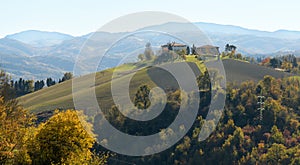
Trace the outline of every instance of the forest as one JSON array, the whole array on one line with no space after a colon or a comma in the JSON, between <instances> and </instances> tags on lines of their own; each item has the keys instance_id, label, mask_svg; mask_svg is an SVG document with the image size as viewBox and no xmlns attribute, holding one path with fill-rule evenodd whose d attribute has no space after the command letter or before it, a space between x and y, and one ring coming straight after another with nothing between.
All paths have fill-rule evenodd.
<instances>
[{"instance_id":1,"label":"forest","mask_svg":"<svg viewBox=\"0 0 300 165\"><path fill-rule=\"evenodd\" d=\"M300 164L300 104L300 80L297 76L281 79L276 79L270 76L266 76L258 83L248 81L240 84L232 83L227 85L225 110L215 130L206 140L199 142L198 136L210 103L210 90L203 90L204 87L210 89L210 81L205 73L198 77L199 91L201 98L201 103L196 120L186 136L170 149L155 155L142 157L129 157L107 151L96 142L94 137L90 137L86 131L93 131L93 126L87 123L81 124L74 110L56 110L53 116L43 123L37 123L35 115L22 108L14 98L10 97L14 90L10 85L10 81L5 72L1 72L0 129L0 164L7 164L120 164L120 160L134 164ZM135 134L168 124L176 114L180 101L178 97L180 91L171 89L168 93L168 99L165 116L150 125L134 125L131 121L118 116L117 107L113 106L106 117L111 120L116 127L127 133ZM149 88L145 85L139 88L134 99L135 105L142 107L147 107ZM257 104L259 95L265 96L265 104L261 119Z\"/></svg>"}]
</instances>

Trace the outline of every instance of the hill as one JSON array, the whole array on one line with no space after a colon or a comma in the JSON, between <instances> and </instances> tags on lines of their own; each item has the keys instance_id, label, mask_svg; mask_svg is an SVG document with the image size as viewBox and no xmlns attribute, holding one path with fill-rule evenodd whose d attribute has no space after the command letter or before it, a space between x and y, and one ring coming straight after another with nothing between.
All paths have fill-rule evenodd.
<instances>
[{"instance_id":1,"label":"hill","mask_svg":"<svg viewBox=\"0 0 300 165\"><path fill-rule=\"evenodd\" d=\"M300 37L300 33L299 31L279 30L272 32L268 31L264 31L252 29L244 28L239 26L229 25L224 25L212 23L198 22L196 22L195 25L196 25L204 31L206 32L210 32L227 34L246 35L256 36L261 37L267 37L285 39L299 39Z\"/></svg>"},{"instance_id":2,"label":"hill","mask_svg":"<svg viewBox=\"0 0 300 165\"><path fill-rule=\"evenodd\" d=\"M73 68L77 56L80 52L81 48L87 39L92 35L98 36L93 38L100 39L95 42L97 48L97 52L93 52L85 59L89 62L93 61L95 55L98 55L115 41L131 33L132 32L117 33L99 32L86 34L82 36L74 37L70 35L56 32L49 32L33 30L29 30L18 33L9 35L0 40L0 48L1 54L19 56L31 66L31 68L26 67L22 68L22 72L26 72L26 78L43 79L50 77L57 79L61 77L64 72L71 72ZM224 50L224 46L228 43L237 46L238 52L248 56L273 56L277 54L285 54L292 53L299 56L300 38L300 32L283 30L270 32L248 29L237 26L215 24L211 23L196 22L195 25L204 32L205 35L211 40L211 44L220 47L220 51ZM156 33L142 33L126 40L122 40L122 44L118 44L118 50L121 56L121 52L128 52L136 50L145 46L144 41L151 42L152 47L160 48L161 45L171 41L177 41L176 37L172 37ZM178 36L183 35L188 31L185 24L171 22L165 24L142 28L139 30L156 29L160 30L165 29L173 30ZM12 78L17 79L24 76L12 63L17 63L14 60L10 61L3 57L0 62L7 64L0 67L12 75ZM107 62L101 70L108 68L115 67L114 62ZM194 38L191 34L190 39L200 41L205 39ZM51 69L56 67L57 71ZM45 68L41 72L41 67ZM83 67L88 68L88 65Z\"/></svg>"},{"instance_id":3,"label":"hill","mask_svg":"<svg viewBox=\"0 0 300 165\"><path fill-rule=\"evenodd\" d=\"M24 31L6 36L6 38L11 39L12 39L28 44L36 47L40 47L51 46L56 44L60 44L62 41L69 40L75 37L73 37L73 36L61 33L55 32L50 32L34 30L27 30L29 31Z\"/></svg>"},{"instance_id":4,"label":"hill","mask_svg":"<svg viewBox=\"0 0 300 165\"><path fill-rule=\"evenodd\" d=\"M72 80L70 80L38 91L21 97L19 100L22 105L30 110L35 113L57 109L63 109L74 108L72 92ZM292 76L292 75L287 73L276 71L272 69L256 65L230 59L225 59L223 63L226 73L226 78L227 82L237 82L239 83L244 81L251 80L257 82L262 79L266 75L270 75L276 78L282 78ZM108 109L112 106L111 89L111 76L115 68L96 73L96 79L95 86L90 87L90 89L85 89L76 93L85 96L90 92L95 89L99 104L104 105L104 109ZM130 92L131 100L136 92L137 87L143 84L148 84L154 87L157 83L165 86L169 83L173 82L172 77L168 76L166 72L159 71L154 68L143 68L135 75L131 81ZM122 78L125 76L129 76L133 73L127 70L133 68L133 66L129 64L125 64L127 65L119 66L119 71L121 67L121 73L117 73L120 75L112 80L122 88ZM84 84L89 82L85 81L95 74L90 74L75 79L77 81ZM191 65L195 73L199 74L196 65ZM164 80L167 78L169 80ZM165 79L161 78L164 77Z\"/></svg>"},{"instance_id":5,"label":"hill","mask_svg":"<svg viewBox=\"0 0 300 165\"><path fill-rule=\"evenodd\" d=\"M222 61L225 69L227 82L235 82L240 83L246 81L253 80L251 81L257 82L263 79L265 75L269 75L275 78L284 78L288 77L293 76L293 74L277 71L271 68L266 67L248 63L247 62L243 62L236 60L228 59L226 59Z\"/></svg>"}]
</instances>

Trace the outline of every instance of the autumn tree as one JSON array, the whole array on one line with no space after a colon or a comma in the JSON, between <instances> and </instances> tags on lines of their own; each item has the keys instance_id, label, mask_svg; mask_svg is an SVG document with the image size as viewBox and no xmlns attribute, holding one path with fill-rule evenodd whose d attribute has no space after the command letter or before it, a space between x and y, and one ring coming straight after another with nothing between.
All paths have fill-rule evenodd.
<instances>
[{"instance_id":1,"label":"autumn tree","mask_svg":"<svg viewBox=\"0 0 300 165\"><path fill-rule=\"evenodd\" d=\"M274 125L271 130L270 144L271 143L279 143L283 144L284 142L284 138L282 133L278 129L276 125Z\"/></svg>"},{"instance_id":2,"label":"autumn tree","mask_svg":"<svg viewBox=\"0 0 300 165\"><path fill-rule=\"evenodd\" d=\"M27 157L26 144L26 139L28 136L28 130L31 128L29 127L32 123L32 119L26 110L25 110L20 106L13 102L4 102L3 97L0 97L0 164L11 164L24 163L28 161Z\"/></svg>"},{"instance_id":3,"label":"autumn tree","mask_svg":"<svg viewBox=\"0 0 300 165\"><path fill-rule=\"evenodd\" d=\"M286 152L286 150L287 148L282 144L273 143L271 147L268 149L267 153L262 155L261 158L262 163L265 164L288 164L287 162L288 156Z\"/></svg>"},{"instance_id":4,"label":"autumn tree","mask_svg":"<svg viewBox=\"0 0 300 165\"><path fill-rule=\"evenodd\" d=\"M209 91L211 88L211 84L209 74L207 70L203 73L201 73L201 75L197 77L197 81L198 85L200 91Z\"/></svg>"},{"instance_id":5,"label":"autumn tree","mask_svg":"<svg viewBox=\"0 0 300 165\"><path fill-rule=\"evenodd\" d=\"M91 127L88 123L84 122L85 119L82 113L79 113L79 117L77 112L72 110L67 110L64 112L60 112L56 111L56 114L49 119L46 123L40 125L32 142L31 150L30 151L30 155L34 164L84 164L92 160L92 153L90 150L92 147L95 140L91 135Z\"/></svg>"},{"instance_id":6,"label":"autumn tree","mask_svg":"<svg viewBox=\"0 0 300 165\"><path fill-rule=\"evenodd\" d=\"M140 86L136 94L135 95L134 100L134 104L137 108L142 109L147 109L150 105L150 89L147 85L144 85Z\"/></svg>"},{"instance_id":7,"label":"autumn tree","mask_svg":"<svg viewBox=\"0 0 300 165\"><path fill-rule=\"evenodd\" d=\"M28 136L29 130L31 129L33 117L24 109L20 106L19 106L17 101L15 100L13 96L10 96L11 88L8 84L8 78L5 72L1 72L0 95L0 164L26 164L31 162L27 154L26 145L26 140Z\"/></svg>"},{"instance_id":8,"label":"autumn tree","mask_svg":"<svg viewBox=\"0 0 300 165\"><path fill-rule=\"evenodd\" d=\"M73 74L70 72L66 72L66 74L65 72L62 78L63 79L60 79L59 83L69 80L73 78Z\"/></svg>"}]
</instances>

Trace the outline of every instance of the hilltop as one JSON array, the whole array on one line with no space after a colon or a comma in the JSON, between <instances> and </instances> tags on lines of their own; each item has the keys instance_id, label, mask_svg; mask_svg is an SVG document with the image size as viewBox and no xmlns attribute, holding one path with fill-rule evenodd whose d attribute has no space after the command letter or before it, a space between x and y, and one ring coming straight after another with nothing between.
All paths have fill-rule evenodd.
<instances>
[{"instance_id":1,"label":"hilltop","mask_svg":"<svg viewBox=\"0 0 300 165\"><path fill-rule=\"evenodd\" d=\"M74 108L72 96L72 80L70 80L38 91L21 97L19 100L22 105L30 110L35 113L57 109L57 108L62 109ZM245 81L251 81L257 82L262 79L266 75L270 75L276 78L282 78L292 76L292 74L290 74L261 66L231 59L227 59L222 61L225 69L227 83L231 82L235 82L239 83ZM87 95L90 91L95 89L98 97L99 104L104 105L108 109L114 104L112 104L110 87L111 83L111 78L114 68L96 73L96 81L95 85L89 89L84 90L80 91L80 95ZM166 78L165 72L156 72L156 77L152 76L155 74L148 75L154 71L149 68L144 68L136 74L131 82L132 83L130 96L133 97L134 94L139 85L147 83L151 86L156 86L157 78L162 77ZM128 76L133 73L129 72L125 72L129 69L133 69L134 66L127 64L120 67L123 73L121 76L113 79L118 83L122 83L122 76ZM94 74L90 74L80 77L76 78L76 81L83 83L87 83L86 81L90 76L94 76ZM199 71L195 71L197 67L192 67L196 74ZM170 82L171 77L170 80L164 80L164 82Z\"/></svg>"}]
</instances>

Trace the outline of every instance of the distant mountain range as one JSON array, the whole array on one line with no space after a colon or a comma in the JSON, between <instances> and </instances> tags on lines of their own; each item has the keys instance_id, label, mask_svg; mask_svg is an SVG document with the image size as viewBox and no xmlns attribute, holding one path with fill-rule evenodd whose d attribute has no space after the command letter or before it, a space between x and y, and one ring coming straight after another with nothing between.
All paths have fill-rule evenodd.
<instances>
[{"instance_id":1,"label":"distant mountain range","mask_svg":"<svg viewBox=\"0 0 300 165\"><path fill-rule=\"evenodd\" d=\"M233 35L235 34L238 35L247 35L261 37L266 37L282 39L299 39L300 37L300 33L299 31L279 30L272 32L256 30L249 29L237 26L229 25L221 25L219 24L209 23L198 22L194 24L196 25L201 29L206 32L211 33L217 33Z\"/></svg>"},{"instance_id":2,"label":"distant mountain range","mask_svg":"<svg viewBox=\"0 0 300 165\"><path fill-rule=\"evenodd\" d=\"M10 35L7 35L5 38L17 40L26 44L28 44L35 47L40 47L51 46L57 44L59 44L64 41L67 40L73 39L74 37L70 35L56 32L49 32L34 30L27 30L29 31L25 31L18 33Z\"/></svg>"},{"instance_id":3,"label":"distant mountain range","mask_svg":"<svg viewBox=\"0 0 300 165\"><path fill-rule=\"evenodd\" d=\"M21 77L25 78L44 79L48 77L52 77L57 79L62 76L64 72L72 71L77 56L86 40L92 35L98 35L97 45L99 50L106 48L114 41L129 33L114 33L102 32L92 33L76 37L66 34L55 32L47 32L34 30L30 30L14 34L9 35L4 38L0 39L0 67L10 73L14 79ZM219 46L222 51L227 43L232 44L237 46L239 52L246 55L253 56L279 55L281 54L292 53L296 55L300 55L300 32L296 31L278 30L280 31L270 32L248 29L236 26L197 22L193 23L202 30L211 40L213 45ZM147 34L136 36L129 38L123 42L120 42L114 52L122 56L122 51L133 51L134 49L144 47L145 40L149 41L153 45L159 45L173 40L172 38L156 34ZM159 25L150 28L155 29L172 28L178 33L184 33L186 30L181 23L166 23L168 24ZM116 66L115 59L105 61L101 69ZM93 62L94 58L101 52L95 50L90 57L86 57L88 62ZM88 63L87 65L80 67L89 67ZM146 27L142 29L148 29Z\"/></svg>"}]
</instances>

